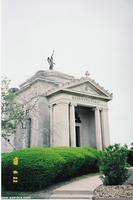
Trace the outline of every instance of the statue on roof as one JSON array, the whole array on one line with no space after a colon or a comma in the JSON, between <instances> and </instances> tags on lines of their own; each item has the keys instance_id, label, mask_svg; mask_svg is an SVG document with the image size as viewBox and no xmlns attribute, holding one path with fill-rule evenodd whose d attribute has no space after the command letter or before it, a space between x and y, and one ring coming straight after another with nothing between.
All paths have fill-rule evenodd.
<instances>
[{"instance_id":1,"label":"statue on roof","mask_svg":"<svg viewBox=\"0 0 133 200\"><path fill-rule=\"evenodd\" d=\"M55 64L53 60L54 50L51 56L52 57L48 57L47 60L49 64L49 69L52 70L53 70L53 68Z\"/></svg>"}]
</instances>

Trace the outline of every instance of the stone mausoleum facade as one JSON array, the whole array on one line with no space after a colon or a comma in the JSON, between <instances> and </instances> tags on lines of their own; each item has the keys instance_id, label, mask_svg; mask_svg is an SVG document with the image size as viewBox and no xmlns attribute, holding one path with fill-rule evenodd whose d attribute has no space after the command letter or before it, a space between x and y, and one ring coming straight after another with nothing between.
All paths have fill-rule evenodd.
<instances>
[{"instance_id":1,"label":"stone mausoleum facade","mask_svg":"<svg viewBox=\"0 0 133 200\"><path fill-rule=\"evenodd\" d=\"M108 103L112 98L112 94L111 94L93 80L88 75L77 80L75 77L53 70L47 70L45 71L41 70L25 82L20 85L20 89L17 93L19 101L24 104L25 110L26 108L27 118L23 126L20 125L17 129L15 137L14 142L16 149L32 147L49 147L64 146L71 147L88 146L93 147L98 149L102 149L110 144L109 135L108 108Z\"/></svg>"}]
</instances>

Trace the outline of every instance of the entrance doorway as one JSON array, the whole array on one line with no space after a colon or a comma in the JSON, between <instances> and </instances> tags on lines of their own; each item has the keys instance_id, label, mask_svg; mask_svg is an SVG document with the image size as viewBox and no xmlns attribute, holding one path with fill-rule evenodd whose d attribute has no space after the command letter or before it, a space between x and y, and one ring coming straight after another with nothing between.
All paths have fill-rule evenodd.
<instances>
[{"instance_id":1,"label":"entrance doorway","mask_svg":"<svg viewBox=\"0 0 133 200\"><path fill-rule=\"evenodd\" d=\"M96 143L95 128L95 114L93 108L91 107L77 106L75 109L75 141L76 139L75 144L76 142L75 146L79 147L88 146L92 147L96 147Z\"/></svg>"},{"instance_id":2,"label":"entrance doorway","mask_svg":"<svg viewBox=\"0 0 133 200\"><path fill-rule=\"evenodd\" d=\"M76 126L76 147L80 147L80 126Z\"/></svg>"}]
</instances>

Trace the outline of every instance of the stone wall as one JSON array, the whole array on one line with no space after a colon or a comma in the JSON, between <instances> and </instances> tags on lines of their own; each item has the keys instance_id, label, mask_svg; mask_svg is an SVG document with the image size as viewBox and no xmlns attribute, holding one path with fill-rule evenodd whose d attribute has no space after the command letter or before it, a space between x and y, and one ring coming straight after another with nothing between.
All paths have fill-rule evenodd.
<instances>
[{"instance_id":1,"label":"stone wall","mask_svg":"<svg viewBox=\"0 0 133 200\"><path fill-rule=\"evenodd\" d=\"M54 88L57 87L54 83L39 81L36 82L24 89L25 88L20 88L20 92L21 91L18 95L18 100L22 102L22 103L26 103L26 102L31 100L34 97L41 96L39 95L44 95L46 91Z\"/></svg>"},{"instance_id":2,"label":"stone wall","mask_svg":"<svg viewBox=\"0 0 133 200\"><path fill-rule=\"evenodd\" d=\"M13 145L12 147L2 136L1 141L1 149L2 153L5 152L9 152L13 151L14 147L13 149ZM14 135L12 135L8 138L10 139L10 143L14 145Z\"/></svg>"},{"instance_id":3,"label":"stone wall","mask_svg":"<svg viewBox=\"0 0 133 200\"><path fill-rule=\"evenodd\" d=\"M48 88L50 88L54 85L53 84L45 83L40 81L33 84L31 87L24 90L19 94L18 95L18 101L23 104L24 104L24 109L28 111L28 118L32 119L31 120L31 124L30 147L43 146L49 146L49 128L50 130L49 113L48 102L45 96L43 96ZM29 133L27 125L25 122L23 129L22 126L23 125L19 125L17 129L17 132L15 136L15 145L17 149L24 148L28 147Z\"/></svg>"}]
</instances>

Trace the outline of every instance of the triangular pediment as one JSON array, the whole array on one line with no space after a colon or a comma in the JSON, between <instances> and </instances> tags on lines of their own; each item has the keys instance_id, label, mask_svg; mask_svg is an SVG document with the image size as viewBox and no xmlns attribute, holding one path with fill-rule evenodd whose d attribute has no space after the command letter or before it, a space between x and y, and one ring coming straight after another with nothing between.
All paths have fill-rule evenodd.
<instances>
[{"instance_id":1,"label":"triangular pediment","mask_svg":"<svg viewBox=\"0 0 133 200\"><path fill-rule=\"evenodd\" d=\"M111 100L112 98L112 93L110 93L102 87L92 79L90 78L82 78L80 79L74 79L70 82L68 82L65 84L59 85L61 86L54 90L52 90L47 92L47 96L54 95L52 94L57 94L62 91L62 92L73 93L77 93L79 95L91 96L95 98L100 98L108 100Z\"/></svg>"},{"instance_id":2,"label":"triangular pediment","mask_svg":"<svg viewBox=\"0 0 133 200\"><path fill-rule=\"evenodd\" d=\"M93 95L105 97L109 97L109 95L105 92L93 85L88 81L83 83L77 84L75 85L67 88L67 90L70 90L74 92L77 92L80 93L78 92L90 95Z\"/></svg>"}]
</instances>

